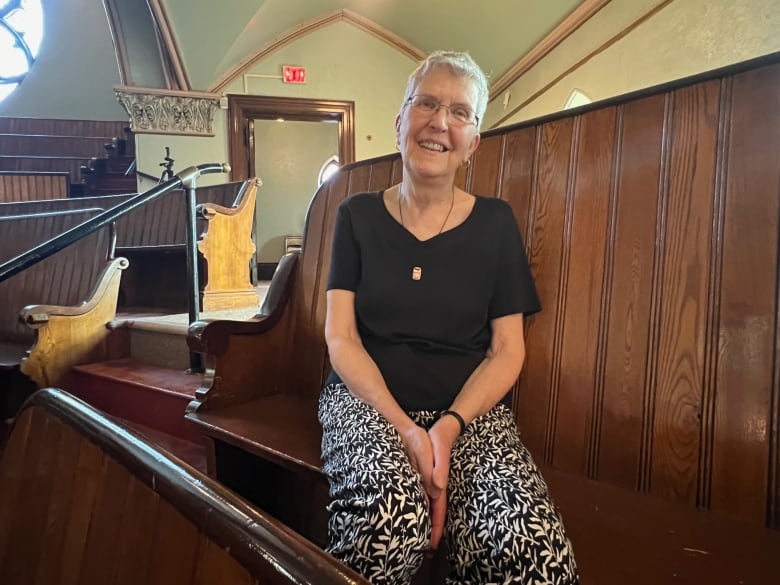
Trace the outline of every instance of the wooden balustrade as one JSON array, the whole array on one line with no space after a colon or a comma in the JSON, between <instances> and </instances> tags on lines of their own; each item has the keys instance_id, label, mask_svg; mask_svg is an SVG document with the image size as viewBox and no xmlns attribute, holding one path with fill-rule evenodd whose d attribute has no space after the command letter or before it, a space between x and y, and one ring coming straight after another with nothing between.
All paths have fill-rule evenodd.
<instances>
[{"instance_id":1,"label":"wooden balustrade","mask_svg":"<svg viewBox=\"0 0 780 585\"><path fill-rule=\"evenodd\" d=\"M113 583L217 584L224 585L276 584L367 585L366 581L269 516L252 508L231 492L80 401L57 389L38 391L18 415L0 460L0 574L5 585L27 585L33 583L70 583L78 585Z\"/></svg>"}]
</instances>

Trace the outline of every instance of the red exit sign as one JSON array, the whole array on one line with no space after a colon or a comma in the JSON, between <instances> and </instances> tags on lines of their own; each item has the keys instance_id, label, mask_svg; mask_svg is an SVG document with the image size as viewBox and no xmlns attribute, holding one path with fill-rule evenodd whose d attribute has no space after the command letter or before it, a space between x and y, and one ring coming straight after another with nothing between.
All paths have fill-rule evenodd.
<instances>
[{"instance_id":1,"label":"red exit sign","mask_svg":"<svg viewBox=\"0 0 780 585\"><path fill-rule=\"evenodd\" d=\"M283 66L283 75L282 75L284 83L305 83L305 79L306 73L305 67L295 66Z\"/></svg>"}]
</instances>

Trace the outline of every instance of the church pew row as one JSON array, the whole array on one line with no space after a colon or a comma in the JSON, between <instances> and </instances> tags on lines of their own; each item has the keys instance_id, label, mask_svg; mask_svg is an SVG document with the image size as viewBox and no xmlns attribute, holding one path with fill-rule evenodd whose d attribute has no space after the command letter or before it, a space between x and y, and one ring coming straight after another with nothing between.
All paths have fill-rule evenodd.
<instances>
[{"instance_id":1,"label":"church pew row","mask_svg":"<svg viewBox=\"0 0 780 585\"><path fill-rule=\"evenodd\" d=\"M125 259L113 259L113 241L106 227L0 283L0 368L3 383L0 416L11 416L30 389L27 376L40 386L60 382L74 364L101 358L109 335L104 325L114 317L121 270L127 265ZM0 217L0 263L9 260L94 217L104 210L92 208L30 215Z\"/></svg>"},{"instance_id":2,"label":"church pew row","mask_svg":"<svg viewBox=\"0 0 780 585\"><path fill-rule=\"evenodd\" d=\"M62 390L48 389L37 392L25 405L14 424L0 459L0 574L5 585L27 585L33 583L71 583L75 585L95 585L107 583L258 585L284 585L316 583L323 585L369 585L364 580L271 517L254 508L222 486Z\"/></svg>"},{"instance_id":3,"label":"church pew row","mask_svg":"<svg viewBox=\"0 0 780 585\"><path fill-rule=\"evenodd\" d=\"M458 174L458 183L475 193L504 198L515 210L544 310L527 323L527 362L512 399L523 440L550 477L553 496L560 501L579 556L583 584L720 583L768 583L780 580L780 566L773 562L780 525L780 386L776 382L780 170L780 116L776 88L780 80L778 55L558 115L485 133L471 166ZM324 533L316 398L330 366L324 341L325 292L334 217L340 201L354 193L385 188L401 179L398 154L348 165L318 190L309 209L301 254L291 254L281 262L261 311L250 323L202 322L190 328L189 348L207 354L207 378L186 417L214 442L217 477L320 543ZM268 479L259 486L250 480L259 474Z\"/></svg>"},{"instance_id":4,"label":"church pew row","mask_svg":"<svg viewBox=\"0 0 780 585\"><path fill-rule=\"evenodd\" d=\"M7 172L0 172L0 203L28 201L40 199L54 199L68 197L70 189L70 179L68 173L60 172Z\"/></svg>"},{"instance_id":5,"label":"church pew row","mask_svg":"<svg viewBox=\"0 0 780 585\"><path fill-rule=\"evenodd\" d=\"M80 136L122 136L129 125L127 121L107 121L85 120L53 119L14 117L0 117L0 133L7 134L34 134Z\"/></svg>"},{"instance_id":6,"label":"church pew row","mask_svg":"<svg viewBox=\"0 0 780 585\"><path fill-rule=\"evenodd\" d=\"M116 222L117 240L117 255L129 259L130 265L123 276L120 291L120 307L160 308L176 312L186 310L186 212L184 191L174 191L130 212ZM254 249L251 238L258 181L250 181L200 187L195 197L201 211L196 232L203 238L199 244L201 261L202 303L204 310L257 305L258 299L250 280L250 263ZM136 194L125 194L0 204L0 217L6 216L98 207L109 209L126 201ZM155 288L147 285L155 281Z\"/></svg>"},{"instance_id":7,"label":"church pew row","mask_svg":"<svg viewBox=\"0 0 780 585\"><path fill-rule=\"evenodd\" d=\"M117 139L113 136L78 136L58 135L7 133L0 133L0 155L28 156L32 155L47 156L106 156L106 145L110 145Z\"/></svg>"}]
</instances>

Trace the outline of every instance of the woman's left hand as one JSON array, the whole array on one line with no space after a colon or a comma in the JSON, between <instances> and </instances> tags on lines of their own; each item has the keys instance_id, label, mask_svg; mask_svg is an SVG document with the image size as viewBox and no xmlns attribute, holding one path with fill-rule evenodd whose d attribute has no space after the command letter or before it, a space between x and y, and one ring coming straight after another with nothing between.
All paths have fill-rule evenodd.
<instances>
[{"instance_id":1,"label":"woman's left hand","mask_svg":"<svg viewBox=\"0 0 780 585\"><path fill-rule=\"evenodd\" d=\"M436 550L443 534L446 515L446 495L449 473L451 449L460 432L460 426L457 420L450 416L446 416L439 419L428 431L433 451L433 471L432 475L433 483L436 493L430 494L432 530L431 535L431 549Z\"/></svg>"}]
</instances>

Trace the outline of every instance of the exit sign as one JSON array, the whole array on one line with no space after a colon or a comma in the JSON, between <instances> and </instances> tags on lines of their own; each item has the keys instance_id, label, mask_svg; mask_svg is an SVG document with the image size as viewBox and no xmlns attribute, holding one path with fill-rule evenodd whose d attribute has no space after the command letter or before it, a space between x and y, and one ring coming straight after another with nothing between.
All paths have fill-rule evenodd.
<instances>
[{"instance_id":1,"label":"exit sign","mask_svg":"<svg viewBox=\"0 0 780 585\"><path fill-rule=\"evenodd\" d=\"M305 79L306 73L305 67L295 66L283 66L283 73L282 77L284 83L305 83Z\"/></svg>"}]
</instances>

